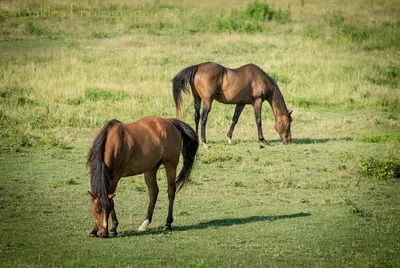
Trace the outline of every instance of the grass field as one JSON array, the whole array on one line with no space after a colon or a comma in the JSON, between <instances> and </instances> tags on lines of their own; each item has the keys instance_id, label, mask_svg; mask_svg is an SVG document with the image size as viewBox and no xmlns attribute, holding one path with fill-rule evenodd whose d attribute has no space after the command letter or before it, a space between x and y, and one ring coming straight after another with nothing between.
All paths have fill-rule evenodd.
<instances>
[{"instance_id":1,"label":"grass field","mask_svg":"<svg viewBox=\"0 0 400 268\"><path fill-rule=\"evenodd\" d=\"M131 3L118 0L107 3L103 1L21 1L0 1L0 256L3 267L351 267L400 267L400 158L400 3L396 1L323 1L311 0L254 2L248 1L208 1L198 4L194 1L138 1ZM113 117L127 123L149 115L175 117L175 109L171 89L171 79L184 67L206 61L214 61L229 67L237 67L251 62L261 67L276 80L293 115L292 145L283 146L273 128L274 117L266 102L263 111L264 135L273 145L260 150L252 107L246 107L234 132L232 145L226 145L226 136L235 106L214 103L209 116L207 132L210 149L200 149L191 181L176 197L174 231L163 234L162 229L167 213L166 175L162 169L158 175L160 193L151 228L146 234L137 232L147 209L147 190L142 176L121 179L115 198L120 235L112 239L91 239L87 237L94 223L90 215L89 176L85 163L89 146L100 127ZM193 125L192 96L184 96L183 120Z\"/></svg>"}]
</instances>

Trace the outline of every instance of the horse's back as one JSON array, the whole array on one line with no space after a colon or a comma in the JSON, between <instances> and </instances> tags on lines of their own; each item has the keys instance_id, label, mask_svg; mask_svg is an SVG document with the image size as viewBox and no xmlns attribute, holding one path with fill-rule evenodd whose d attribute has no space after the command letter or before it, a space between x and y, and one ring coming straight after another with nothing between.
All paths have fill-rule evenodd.
<instances>
[{"instance_id":1,"label":"horse's back","mask_svg":"<svg viewBox=\"0 0 400 268\"><path fill-rule=\"evenodd\" d=\"M213 62L199 64L195 79L195 85L198 93L202 99L214 99L222 103L229 104L236 104L240 103L245 104L251 104L256 99L260 97L265 87L264 75L262 70L256 64L247 64L234 69L228 68Z\"/></svg>"},{"instance_id":2,"label":"horse's back","mask_svg":"<svg viewBox=\"0 0 400 268\"><path fill-rule=\"evenodd\" d=\"M167 119L159 117L146 117L130 124L126 125L129 135L132 137L133 141L137 147L140 147L140 154L143 153L143 157L149 156L153 154L158 156L159 159L166 154L170 155L172 150L176 155L177 151L179 156L181 142L181 138L180 133L174 125Z\"/></svg>"},{"instance_id":3,"label":"horse's back","mask_svg":"<svg viewBox=\"0 0 400 268\"><path fill-rule=\"evenodd\" d=\"M199 64L197 71L196 70L195 82L212 83L216 82L220 79L221 79L226 70L227 69L223 66L217 63L213 62L207 62Z\"/></svg>"},{"instance_id":4,"label":"horse's back","mask_svg":"<svg viewBox=\"0 0 400 268\"><path fill-rule=\"evenodd\" d=\"M122 177L127 176L131 176L143 173L149 170L165 160L174 159L178 162L181 148L181 140L179 131L174 126L171 122L166 119L158 117L147 117L128 124L116 124L109 132L105 154L105 161L112 170L119 170Z\"/></svg>"}]
</instances>

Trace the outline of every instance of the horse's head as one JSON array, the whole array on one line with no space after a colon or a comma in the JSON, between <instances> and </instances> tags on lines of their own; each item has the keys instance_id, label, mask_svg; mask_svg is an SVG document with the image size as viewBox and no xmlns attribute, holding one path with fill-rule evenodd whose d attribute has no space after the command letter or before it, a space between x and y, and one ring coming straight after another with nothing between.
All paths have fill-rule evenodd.
<instances>
[{"instance_id":1,"label":"horse's head","mask_svg":"<svg viewBox=\"0 0 400 268\"><path fill-rule=\"evenodd\" d=\"M91 211L92 215L96 222L97 227L97 231L98 230L96 235L99 237L104 238L108 237L108 222L109 216L111 212L114 208L114 202L113 200L114 194L110 194L106 197L107 198L102 200L100 196L96 196L96 195L89 191L90 194L92 198ZM103 205L104 201L109 203L107 205Z\"/></svg>"},{"instance_id":2,"label":"horse's head","mask_svg":"<svg viewBox=\"0 0 400 268\"><path fill-rule=\"evenodd\" d=\"M291 115L292 111L288 111L287 114L278 116L276 117L276 121L274 127L275 129L279 134L282 140L283 144L286 144L291 142L292 141L291 132L291 127L292 119Z\"/></svg>"}]
</instances>

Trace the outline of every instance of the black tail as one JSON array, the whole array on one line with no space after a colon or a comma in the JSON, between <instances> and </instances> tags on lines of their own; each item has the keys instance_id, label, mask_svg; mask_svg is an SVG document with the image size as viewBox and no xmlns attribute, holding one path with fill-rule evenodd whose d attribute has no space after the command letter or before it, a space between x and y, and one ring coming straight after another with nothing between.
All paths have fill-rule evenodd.
<instances>
[{"instance_id":1,"label":"black tail","mask_svg":"<svg viewBox=\"0 0 400 268\"><path fill-rule=\"evenodd\" d=\"M101 208L109 212L111 208L111 204L108 198L108 196L110 185L110 171L109 167L105 164L104 159L104 155L107 138L109 129L116 123L120 121L115 119L110 121L105 125L101 131L96 137L90 150L89 151L87 164L90 168L91 178L91 190L94 195L99 196L99 200Z\"/></svg>"},{"instance_id":2,"label":"black tail","mask_svg":"<svg viewBox=\"0 0 400 268\"><path fill-rule=\"evenodd\" d=\"M178 187L178 191L183 187L188 180L194 164L196 154L199 146L198 137L195 131L186 123L176 119L167 119L180 131L183 141L183 146L182 150L183 158L183 165L182 169L176 179L176 184Z\"/></svg>"},{"instance_id":3,"label":"black tail","mask_svg":"<svg viewBox=\"0 0 400 268\"><path fill-rule=\"evenodd\" d=\"M198 68L198 65L192 65L182 70L174 77L172 81L173 85L173 95L176 107L176 115L178 118L181 112L181 105L182 99L181 94L182 90L186 93L188 93L188 84L192 88L190 89L195 90L194 82L194 78Z\"/></svg>"}]
</instances>

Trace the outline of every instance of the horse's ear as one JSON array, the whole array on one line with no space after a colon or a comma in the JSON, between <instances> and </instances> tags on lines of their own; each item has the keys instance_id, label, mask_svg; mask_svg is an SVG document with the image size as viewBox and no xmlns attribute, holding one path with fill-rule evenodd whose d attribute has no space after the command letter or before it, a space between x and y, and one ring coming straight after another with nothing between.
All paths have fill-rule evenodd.
<instances>
[{"instance_id":1,"label":"horse's ear","mask_svg":"<svg viewBox=\"0 0 400 268\"><path fill-rule=\"evenodd\" d=\"M110 199L114 199L112 198L116 195L114 194L108 194L108 198Z\"/></svg>"},{"instance_id":2,"label":"horse's ear","mask_svg":"<svg viewBox=\"0 0 400 268\"><path fill-rule=\"evenodd\" d=\"M90 194L90 195L93 201L94 200L98 198L98 197L90 191L87 192Z\"/></svg>"},{"instance_id":3,"label":"horse's ear","mask_svg":"<svg viewBox=\"0 0 400 268\"><path fill-rule=\"evenodd\" d=\"M288 114L291 115L293 111L289 111Z\"/></svg>"}]
</instances>

